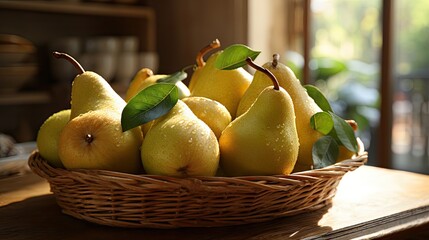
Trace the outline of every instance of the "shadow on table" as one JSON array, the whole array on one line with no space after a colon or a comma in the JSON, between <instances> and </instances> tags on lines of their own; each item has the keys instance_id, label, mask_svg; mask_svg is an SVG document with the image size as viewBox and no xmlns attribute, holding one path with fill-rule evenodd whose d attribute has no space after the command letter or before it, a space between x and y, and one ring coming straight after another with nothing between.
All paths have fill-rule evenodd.
<instances>
[{"instance_id":1,"label":"shadow on table","mask_svg":"<svg viewBox=\"0 0 429 240\"><path fill-rule=\"evenodd\" d=\"M331 206L328 206L317 211L279 219L267 222L235 226L208 228L155 229L134 229L103 226L76 219L72 217L62 213L60 208L56 203L53 195L49 194L30 198L1 207L0 208L0 239L101 239L105 240L114 239L185 239L189 240L196 239L200 240L209 239L223 239L227 240L231 239L281 239L288 238L299 239L315 233L320 234L328 232L333 229L325 226L319 226L318 222Z\"/></svg>"}]
</instances>

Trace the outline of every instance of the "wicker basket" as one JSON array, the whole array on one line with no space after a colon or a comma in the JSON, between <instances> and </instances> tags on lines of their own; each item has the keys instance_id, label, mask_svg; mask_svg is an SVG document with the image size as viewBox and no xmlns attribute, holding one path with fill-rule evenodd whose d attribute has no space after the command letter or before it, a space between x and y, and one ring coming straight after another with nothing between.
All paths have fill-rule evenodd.
<instances>
[{"instance_id":1,"label":"wicker basket","mask_svg":"<svg viewBox=\"0 0 429 240\"><path fill-rule=\"evenodd\" d=\"M122 227L143 228L214 227L261 222L314 210L321 208L328 204L335 194L337 186L344 174L357 168L366 163L367 159L367 153L363 153L353 159L349 159L325 168L278 176L217 177L174 178L165 176L143 175L137 175L101 170L69 170L53 168L35 150L29 158L29 165L35 173L48 180L58 203L63 212L76 218L103 225Z\"/></svg>"}]
</instances>

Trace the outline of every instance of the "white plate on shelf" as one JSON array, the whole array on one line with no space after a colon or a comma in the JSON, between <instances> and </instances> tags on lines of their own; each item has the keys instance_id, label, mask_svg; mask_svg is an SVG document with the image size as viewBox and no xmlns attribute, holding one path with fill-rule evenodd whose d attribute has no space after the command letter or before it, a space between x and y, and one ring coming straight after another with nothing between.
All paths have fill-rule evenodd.
<instances>
[{"instance_id":1,"label":"white plate on shelf","mask_svg":"<svg viewBox=\"0 0 429 240\"><path fill-rule=\"evenodd\" d=\"M23 143L19 143L15 144L16 147L18 151L18 154L13 156L8 157L0 158L0 176L10 175L12 174L19 173L23 173L31 170L28 168L28 159L33 150L37 148L36 142L25 142Z\"/></svg>"}]
</instances>

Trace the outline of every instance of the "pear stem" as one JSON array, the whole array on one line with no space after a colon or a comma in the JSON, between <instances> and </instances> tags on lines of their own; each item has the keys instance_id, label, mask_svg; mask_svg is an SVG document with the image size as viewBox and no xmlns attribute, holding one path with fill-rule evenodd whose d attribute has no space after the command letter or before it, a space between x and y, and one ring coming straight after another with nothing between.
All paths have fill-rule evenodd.
<instances>
[{"instance_id":1,"label":"pear stem","mask_svg":"<svg viewBox=\"0 0 429 240\"><path fill-rule=\"evenodd\" d=\"M214 40L214 41L200 50L196 57L196 62L198 67L203 67L205 64L205 62L203 58L206 53L212 50L220 47L220 41L217 39Z\"/></svg>"},{"instance_id":2,"label":"pear stem","mask_svg":"<svg viewBox=\"0 0 429 240\"><path fill-rule=\"evenodd\" d=\"M274 56L273 57L272 65L275 69L277 67L280 57L280 55L276 53L272 55Z\"/></svg>"},{"instance_id":3,"label":"pear stem","mask_svg":"<svg viewBox=\"0 0 429 240\"><path fill-rule=\"evenodd\" d=\"M267 69L258 65L255 63L253 61L249 56L248 58L247 56L246 61L248 64L249 65L257 70L262 72L268 76L271 80L274 86L275 91L276 90L280 90L279 82L278 81L274 75Z\"/></svg>"},{"instance_id":4,"label":"pear stem","mask_svg":"<svg viewBox=\"0 0 429 240\"><path fill-rule=\"evenodd\" d=\"M356 121L352 120L345 120L352 128L355 132L356 131L358 130L358 125Z\"/></svg>"},{"instance_id":5,"label":"pear stem","mask_svg":"<svg viewBox=\"0 0 429 240\"><path fill-rule=\"evenodd\" d=\"M71 63L72 63L75 68L79 71L79 74L81 74L85 72L84 68L80 65L81 64L74 59L74 58L69 55L65 53L55 52L53 52L53 56L56 58L61 58L65 59Z\"/></svg>"},{"instance_id":6,"label":"pear stem","mask_svg":"<svg viewBox=\"0 0 429 240\"><path fill-rule=\"evenodd\" d=\"M188 70L188 69L192 69L196 66L194 65L187 65L189 66L185 66L184 69L183 67L181 71L184 72Z\"/></svg>"}]
</instances>

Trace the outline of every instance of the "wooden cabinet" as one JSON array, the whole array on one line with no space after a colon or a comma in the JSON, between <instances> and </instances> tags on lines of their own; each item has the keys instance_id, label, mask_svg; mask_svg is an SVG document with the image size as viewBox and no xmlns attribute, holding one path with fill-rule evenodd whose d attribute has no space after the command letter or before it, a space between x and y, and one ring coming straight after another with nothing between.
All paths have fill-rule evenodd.
<instances>
[{"instance_id":1,"label":"wooden cabinet","mask_svg":"<svg viewBox=\"0 0 429 240\"><path fill-rule=\"evenodd\" d=\"M115 4L90 3L84 2L50 1L0 1L0 10L2 21L0 28L1 33L11 33L23 35L38 44L57 38L67 36L75 36L84 37L102 35L134 35L140 37L142 50L155 51L156 34L155 29L155 13L153 9L145 6L131 6Z\"/></svg>"},{"instance_id":2,"label":"wooden cabinet","mask_svg":"<svg viewBox=\"0 0 429 240\"><path fill-rule=\"evenodd\" d=\"M34 83L22 91L11 93L0 93L0 131L11 135L19 141L25 141L34 140L39 126L51 113L69 106L70 84L61 84L54 80L51 73L49 44L58 39L72 37L76 37L83 40L101 36L113 36L117 37L128 36L138 37L139 47L138 51L147 51L152 52L156 51L155 11L150 7L139 5L131 5L100 3L61 1L0 1L0 33L18 35L23 37L33 42L37 49L37 63L39 71Z\"/></svg>"},{"instance_id":3,"label":"wooden cabinet","mask_svg":"<svg viewBox=\"0 0 429 240\"><path fill-rule=\"evenodd\" d=\"M40 67L40 75L37 80L37 90L20 96L6 97L0 93L0 132L26 133L27 137L19 137L18 141L24 141L35 137L35 132L46 117L69 103L67 89L55 82L50 75L50 63L51 57L47 47L50 42L58 38L76 36L84 39L96 36L121 36L138 35L140 42L140 51L155 51L159 57L159 74L169 74L175 72L195 62L195 56L200 49L216 38L222 42L222 48L234 43L247 43L248 25L248 0L220 0L216 1L206 0L165 0L161 1L151 0L141 0L145 5L131 5L92 3L83 0L79 2L61 1L8 1L0 0L0 33L5 33L21 35L34 42L39 49ZM24 129L33 129L30 134ZM37 97L38 101L33 101L33 97Z\"/></svg>"}]
</instances>

